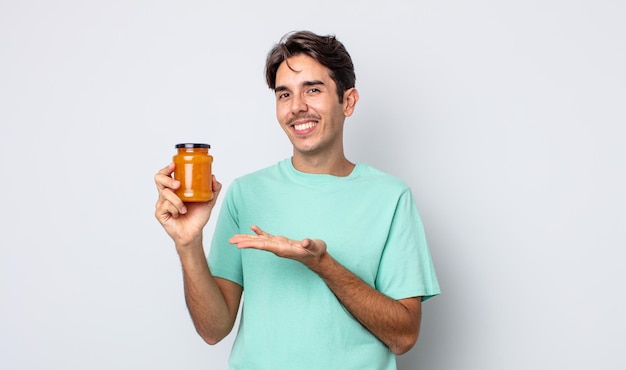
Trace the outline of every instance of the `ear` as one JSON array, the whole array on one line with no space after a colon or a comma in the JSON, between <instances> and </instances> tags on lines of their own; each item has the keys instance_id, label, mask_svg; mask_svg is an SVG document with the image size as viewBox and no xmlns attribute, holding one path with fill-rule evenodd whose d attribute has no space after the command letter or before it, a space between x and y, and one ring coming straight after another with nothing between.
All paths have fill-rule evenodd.
<instances>
[{"instance_id":1,"label":"ear","mask_svg":"<svg viewBox=\"0 0 626 370\"><path fill-rule=\"evenodd\" d=\"M344 114L347 117L351 116L354 111L355 106L359 99L358 91L354 88L350 88L344 92L343 102L343 106Z\"/></svg>"}]
</instances>

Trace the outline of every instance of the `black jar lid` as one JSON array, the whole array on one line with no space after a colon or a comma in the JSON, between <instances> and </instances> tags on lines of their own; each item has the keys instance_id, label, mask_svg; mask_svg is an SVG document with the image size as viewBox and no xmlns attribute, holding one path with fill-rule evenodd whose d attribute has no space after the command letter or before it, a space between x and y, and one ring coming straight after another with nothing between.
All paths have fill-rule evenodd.
<instances>
[{"instance_id":1,"label":"black jar lid","mask_svg":"<svg viewBox=\"0 0 626 370\"><path fill-rule=\"evenodd\" d=\"M210 145L209 144L199 143L181 143L175 145L175 148L179 149L180 148L185 148L189 149L194 148L202 148L209 149L210 147Z\"/></svg>"}]
</instances>

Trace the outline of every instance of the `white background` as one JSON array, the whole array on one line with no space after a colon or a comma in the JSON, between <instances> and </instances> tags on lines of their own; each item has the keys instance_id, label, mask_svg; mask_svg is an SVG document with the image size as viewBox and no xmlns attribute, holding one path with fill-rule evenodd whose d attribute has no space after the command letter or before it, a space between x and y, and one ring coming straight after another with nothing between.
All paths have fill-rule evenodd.
<instances>
[{"instance_id":1,"label":"white background","mask_svg":"<svg viewBox=\"0 0 626 370\"><path fill-rule=\"evenodd\" d=\"M626 73L626 4L618 0L538 1L327 1L305 2L253 1L84 1L0 0L0 316L0 369L225 369L233 337L211 348L196 335L184 305L180 267L172 243L153 217L156 194L152 175L171 160L176 142L188 141L210 142L215 159L214 172L226 187L236 177L290 156L290 145L275 121L273 96L264 83L263 68L266 53L284 33L300 29L336 34L354 57L361 100L354 115L347 121L346 148L350 160L365 162L404 179L413 188L425 225L443 293L425 304L421 337L416 347L398 360L400 370L622 369L626 367L625 281L626 211L625 139Z\"/></svg>"}]
</instances>

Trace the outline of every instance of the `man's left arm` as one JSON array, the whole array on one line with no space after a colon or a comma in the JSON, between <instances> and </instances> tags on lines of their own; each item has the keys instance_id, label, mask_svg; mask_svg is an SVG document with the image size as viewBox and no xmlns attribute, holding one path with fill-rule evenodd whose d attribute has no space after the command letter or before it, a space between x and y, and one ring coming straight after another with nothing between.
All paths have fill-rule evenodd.
<instances>
[{"instance_id":1,"label":"man's left arm","mask_svg":"<svg viewBox=\"0 0 626 370\"><path fill-rule=\"evenodd\" d=\"M405 353L411 349L416 342L419 334L421 318L421 297L415 297L397 300L389 297L378 291L369 285L334 259L327 251L325 242L321 240L305 239L301 241L289 239L285 237L268 234L256 226L250 227L256 234L239 234L232 237L229 242L236 244L238 248L251 248L269 251L280 257L298 260L320 276L347 310L365 327L380 340L387 345L394 354L399 355Z\"/></svg>"},{"instance_id":2,"label":"man's left arm","mask_svg":"<svg viewBox=\"0 0 626 370\"><path fill-rule=\"evenodd\" d=\"M325 252L315 261L307 261L307 266L321 277L348 311L364 326L380 340L387 345L394 354L399 355L403 354L410 350L416 342L419 334L421 318L421 297L415 297L397 300L391 298L378 291L366 283L338 262L329 253Z\"/></svg>"}]
</instances>

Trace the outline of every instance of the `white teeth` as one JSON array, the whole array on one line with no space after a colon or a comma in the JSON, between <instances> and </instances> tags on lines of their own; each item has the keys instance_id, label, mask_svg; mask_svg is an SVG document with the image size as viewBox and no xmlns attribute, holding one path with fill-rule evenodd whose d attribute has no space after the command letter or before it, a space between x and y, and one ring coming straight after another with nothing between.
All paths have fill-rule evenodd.
<instances>
[{"instance_id":1,"label":"white teeth","mask_svg":"<svg viewBox=\"0 0 626 370\"><path fill-rule=\"evenodd\" d=\"M311 128L315 126L316 125L312 122L308 122L306 123L298 124L294 125L294 128L298 131L306 130Z\"/></svg>"}]
</instances>

